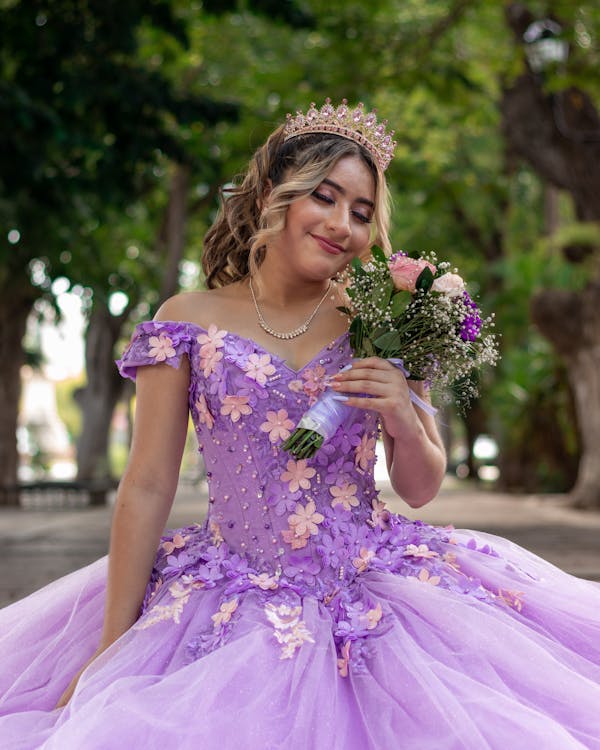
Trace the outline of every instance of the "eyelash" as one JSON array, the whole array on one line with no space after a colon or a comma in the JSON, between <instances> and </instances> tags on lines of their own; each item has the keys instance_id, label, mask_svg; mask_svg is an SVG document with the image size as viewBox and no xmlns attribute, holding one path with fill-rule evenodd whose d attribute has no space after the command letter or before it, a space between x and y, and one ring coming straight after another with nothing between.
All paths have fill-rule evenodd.
<instances>
[{"instance_id":1,"label":"eyelash","mask_svg":"<svg viewBox=\"0 0 600 750\"><path fill-rule=\"evenodd\" d=\"M314 191L312 195L317 199L330 205L336 202L328 196L317 191ZM353 216L363 223L368 224L372 223L372 219L356 211L352 211Z\"/></svg>"}]
</instances>

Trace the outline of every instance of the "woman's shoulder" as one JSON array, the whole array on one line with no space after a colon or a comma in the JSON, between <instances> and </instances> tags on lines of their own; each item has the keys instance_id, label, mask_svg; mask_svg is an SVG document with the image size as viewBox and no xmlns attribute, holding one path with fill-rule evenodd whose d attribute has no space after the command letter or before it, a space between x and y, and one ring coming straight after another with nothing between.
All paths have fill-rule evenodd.
<instances>
[{"instance_id":1,"label":"woman's shoulder","mask_svg":"<svg viewBox=\"0 0 600 750\"><path fill-rule=\"evenodd\" d=\"M236 300L235 283L225 287L207 290L199 290L180 293L171 297L164 302L155 315L154 320L158 322L170 321L174 322L191 323L204 327L222 317L222 313Z\"/></svg>"}]
</instances>

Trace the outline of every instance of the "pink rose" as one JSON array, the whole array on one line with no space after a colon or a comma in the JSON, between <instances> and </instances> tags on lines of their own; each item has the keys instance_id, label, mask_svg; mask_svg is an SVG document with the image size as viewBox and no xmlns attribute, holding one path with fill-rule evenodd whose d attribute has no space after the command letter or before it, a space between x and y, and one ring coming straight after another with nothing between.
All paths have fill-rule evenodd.
<instances>
[{"instance_id":1,"label":"pink rose","mask_svg":"<svg viewBox=\"0 0 600 750\"><path fill-rule=\"evenodd\" d=\"M446 273L435 279L431 288L433 291L446 294L451 297L453 297L461 295L465 289L465 282L458 274L452 273Z\"/></svg>"},{"instance_id":2,"label":"pink rose","mask_svg":"<svg viewBox=\"0 0 600 750\"><path fill-rule=\"evenodd\" d=\"M428 268L434 273L436 272L436 267L430 263L421 259L413 259L402 255L398 255L389 261L389 268L395 287L400 290L404 290L413 293L416 291L416 282L423 269Z\"/></svg>"}]
</instances>

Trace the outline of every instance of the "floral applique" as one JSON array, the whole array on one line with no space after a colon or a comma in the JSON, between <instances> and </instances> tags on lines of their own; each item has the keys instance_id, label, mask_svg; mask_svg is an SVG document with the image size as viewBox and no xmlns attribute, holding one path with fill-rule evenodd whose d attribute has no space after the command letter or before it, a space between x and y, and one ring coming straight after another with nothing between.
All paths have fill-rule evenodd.
<instances>
[{"instance_id":1,"label":"floral applique","mask_svg":"<svg viewBox=\"0 0 600 750\"><path fill-rule=\"evenodd\" d=\"M298 379L294 379L288 383L288 389L294 393L301 393L304 389L304 385L302 380Z\"/></svg>"},{"instance_id":2,"label":"floral applique","mask_svg":"<svg viewBox=\"0 0 600 750\"><path fill-rule=\"evenodd\" d=\"M460 566L457 560L457 555L453 552L445 552L442 557L443 562L457 572L460 571Z\"/></svg>"},{"instance_id":3,"label":"floral applique","mask_svg":"<svg viewBox=\"0 0 600 750\"><path fill-rule=\"evenodd\" d=\"M133 626L135 630L141 630L146 629L160 622L171 620L176 624L180 624L180 619L184 606L188 603L192 589L197 589L202 588L202 584L198 583L183 586L182 582L177 581L170 586L168 590L173 600L172 604L158 605L154 605L143 617L140 621Z\"/></svg>"},{"instance_id":4,"label":"floral applique","mask_svg":"<svg viewBox=\"0 0 600 750\"><path fill-rule=\"evenodd\" d=\"M258 574L248 573L248 578L250 582L264 591L269 590L274 590L278 588L278 583L279 575L270 576L268 572L264 572L257 575Z\"/></svg>"},{"instance_id":5,"label":"floral applique","mask_svg":"<svg viewBox=\"0 0 600 750\"><path fill-rule=\"evenodd\" d=\"M289 492L296 492L301 488L306 490L310 488L311 484L310 479L316 475L316 469L307 466L307 459L302 459L295 461L291 459L287 461L286 470L280 474L280 478L282 482L288 482Z\"/></svg>"},{"instance_id":6,"label":"floral applique","mask_svg":"<svg viewBox=\"0 0 600 750\"><path fill-rule=\"evenodd\" d=\"M359 552L359 556L353 559L352 563L359 573L364 572L368 568L371 561L375 556L375 552L364 547L362 547Z\"/></svg>"},{"instance_id":7,"label":"floral applique","mask_svg":"<svg viewBox=\"0 0 600 750\"><path fill-rule=\"evenodd\" d=\"M318 534L318 525L324 521L324 516L320 513L316 511L316 506L315 502L311 500L304 507L299 501L295 507L295 512L288 517L289 529L281 531L284 541L292 545L292 549L299 549L305 547L310 536Z\"/></svg>"},{"instance_id":8,"label":"floral applique","mask_svg":"<svg viewBox=\"0 0 600 750\"><path fill-rule=\"evenodd\" d=\"M498 599L508 606L515 609L519 612L521 612L523 607L523 600L524 592L518 591L513 591L506 589L498 589Z\"/></svg>"},{"instance_id":9,"label":"floral applique","mask_svg":"<svg viewBox=\"0 0 600 750\"><path fill-rule=\"evenodd\" d=\"M195 404L197 409L200 423L205 424L210 431L214 426L214 418L210 411L209 407L204 394L200 394Z\"/></svg>"},{"instance_id":10,"label":"floral applique","mask_svg":"<svg viewBox=\"0 0 600 750\"><path fill-rule=\"evenodd\" d=\"M221 603L219 609L211 618L213 622L213 627L217 628L224 624L228 623L231 619L233 614L237 609L238 605L238 598L234 596L231 600Z\"/></svg>"},{"instance_id":11,"label":"floral applique","mask_svg":"<svg viewBox=\"0 0 600 750\"><path fill-rule=\"evenodd\" d=\"M249 403L249 396L240 394L236 395L225 395L220 411L221 415L225 416L229 416L232 422L235 423L239 421L241 417L251 414L253 410Z\"/></svg>"},{"instance_id":12,"label":"floral applique","mask_svg":"<svg viewBox=\"0 0 600 750\"><path fill-rule=\"evenodd\" d=\"M304 370L302 374L302 378L304 382L302 387L305 394L309 396L309 403L312 404L316 402L319 396L325 389L327 385L327 372L323 366L318 365L313 368Z\"/></svg>"},{"instance_id":13,"label":"floral applique","mask_svg":"<svg viewBox=\"0 0 600 750\"><path fill-rule=\"evenodd\" d=\"M243 366L247 377L253 379L259 384L264 386L267 382L267 378L275 373L276 369L272 363L270 355L266 353L262 354L253 353L248 356L247 363Z\"/></svg>"},{"instance_id":14,"label":"floral applique","mask_svg":"<svg viewBox=\"0 0 600 750\"><path fill-rule=\"evenodd\" d=\"M164 333L160 333L159 336L151 336L148 341L149 347L148 356L154 358L156 362L164 362L166 359L174 357L176 354L172 339Z\"/></svg>"},{"instance_id":15,"label":"floral applique","mask_svg":"<svg viewBox=\"0 0 600 750\"><path fill-rule=\"evenodd\" d=\"M223 358L223 352L217 350L224 348L224 339L227 334L226 330L218 330L217 325L211 324L206 332L198 335L196 340L200 345L200 366L203 372L205 378L209 377L212 373L217 371L220 362Z\"/></svg>"},{"instance_id":16,"label":"floral applique","mask_svg":"<svg viewBox=\"0 0 600 750\"><path fill-rule=\"evenodd\" d=\"M430 549L427 544L410 544L406 546L403 554L406 556L411 556L411 557L427 559L435 558L439 556L438 552Z\"/></svg>"},{"instance_id":17,"label":"floral applique","mask_svg":"<svg viewBox=\"0 0 600 750\"><path fill-rule=\"evenodd\" d=\"M289 437L294 426L293 421L288 418L288 412L284 409L279 409L277 412L270 410L266 412L266 421L260 425L260 430L268 434L269 440L272 444L280 440L285 440Z\"/></svg>"},{"instance_id":18,"label":"floral applique","mask_svg":"<svg viewBox=\"0 0 600 750\"><path fill-rule=\"evenodd\" d=\"M356 496L357 490L357 485L345 482L340 486L335 485L329 488L330 494L334 497L331 501L331 505L334 509L338 505L342 505L346 511L350 511L352 507L356 507L359 505L359 501Z\"/></svg>"},{"instance_id":19,"label":"floral applique","mask_svg":"<svg viewBox=\"0 0 600 750\"><path fill-rule=\"evenodd\" d=\"M371 462L373 462L375 458L375 452L376 438L373 436L370 437L366 431L362 436L359 444L355 446L355 463L356 467L363 471L367 470Z\"/></svg>"},{"instance_id":20,"label":"floral applique","mask_svg":"<svg viewBox=\"0 0 600 750\"><path fill-rule=\"evenodd\" d=\"M417 576L410 576L408 580L417 580L423 583L427 583L435 586L440 585L441 577L437 575L430 575L430 571L425 568L421 568Z\"/></svg>"},{"instance_id":21,"label":"floral applique","mask_svg":"<svg viewBox=\"0 0 600 750\"><path fill-rule=\"evenodd\" d=\"M371 503L372 507L371 517L367 521L368 524L373 527L378 527L382 529L389 529L390 511L386 508L385 503L377 498L374 498Z\"/></svg>"},{"instance_id":22,"label":"floral applique","mask_svg":"<svg viewBox=\"0 0 600 750\"><path fill-rule=\"evenodd\" d=\"M383 615L382 610L381 604L378 602L374 608L370 609L365 613L364 618L367 631L368 630L372 630L376 628L380 621Z\"/></svg>"},{"instance_id":23,"label":"floral applique","mask_svg":"<svg viewBox=\"0 0 600 750\"><path fill-rule=\"evenodd\" d=\"M212 628L208 628L194 636L186 645L186 656L188 661L196 660L222 646L227 642L231 634L235 620L238 616L237 610L239 602L238 597L233 598L221 602L218 611L211 617L213 624Z\"/></svg>"},{"instance_id":24,"label":"floral applique","mask_svg":"<svg viewBox=\"0 0 600 750\"><path fill-rule=\"evenodd\" d=\"M351 640L347 640L340 649L341 657L337 659L337 664L339 673L341 677L348 677L348 668L350 657Z\"/></svg>"},{"instance_id":25,"label":"floral applique","mask_svg":"<svg viewBox=\"0 0 600 750\"><path fill-rule=\"evenodd\" d=\"M302 615L302 606L300 605L294 607L284 603L277 605L269 602L265 605L264 610L267 618L274 628L274 636L282 646L280 659L289 659L293 657L297 649L307 642L315 642L304 621L300 619Z\"/></svg>"},{"instance_id":26,"label":"floral applique","mask_svg":"<svg viewBox=\"0 0 600 750\"><path fill-rule=\"evenodd\" d=\"M211 540L214 545L218 547L223 543L224 539L222 535L220 526L215 520L211 519L209 522L209 529L211 536Z\"/></svg>"},{"instance_id":27,"label":"floral applique","mask_svg":"<svg viewBox=\"0 0 600 750\"><path fill-rule=\"evenodd\" d=\"M175 550L183 549L188 538L183 536L178 532L173 535L172 540L167 540L162 543L162 548L167 555L171 555Z\"/></svg>"}]
</instances>

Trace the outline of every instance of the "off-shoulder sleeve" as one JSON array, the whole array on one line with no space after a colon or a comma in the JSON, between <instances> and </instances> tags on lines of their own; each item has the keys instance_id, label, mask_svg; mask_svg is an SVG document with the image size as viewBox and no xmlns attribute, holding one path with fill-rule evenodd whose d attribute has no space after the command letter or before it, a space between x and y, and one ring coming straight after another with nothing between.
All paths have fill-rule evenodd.
<instances>
[{"instance_id":1,"label":"off-shoulder sleeve","mask_svg":"<svg viewBox=\"0 0 600 750\"><path fill-rule=\"evenodd\" d=\"M161 321L148 321L137 325L130 341L123 354L122 358L116 361L119 372L124 377L135 380L137 367L161 363L165 363L175 368L179 367L182 355L190 353L192 338L188 324L183 322Z\"/></svg>"}]
</instances>

